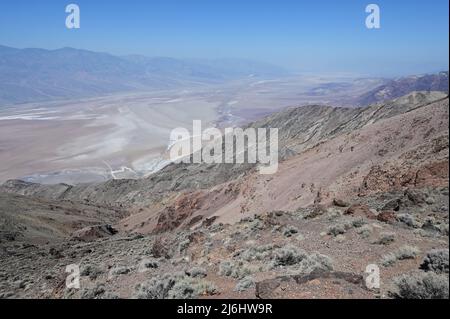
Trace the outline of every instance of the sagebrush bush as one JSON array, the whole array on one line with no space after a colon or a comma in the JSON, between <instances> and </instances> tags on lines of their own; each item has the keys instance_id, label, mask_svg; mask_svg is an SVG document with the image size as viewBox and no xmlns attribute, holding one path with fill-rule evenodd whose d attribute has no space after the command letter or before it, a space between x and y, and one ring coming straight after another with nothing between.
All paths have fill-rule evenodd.
<instances>
[{"instance_id":1,"label":"sagebrush bush","mask_svg":"<svg viewBox=\"0 0 450 319\"><path fill-rule=\"evenodd\" d=\"M298 270L301 274L302 273L308 274L315 271L332 271L333 269L333 262L331 258L325 255L318 253L312 253L302 260L299 264Z\"/></svg>"},{"instance_id":2,"label":"sagebrush bush","mask_svg":"<svg viewBox=\"0 0 450 319\"><path fill-rule=\"evenodd\" d=\"M449 280L447 276L433 273L434 272L421 272L408 275L403 275L395 278L394 281L395 288L388 292L392 297L402 299L449 299Z\"/></svg>"},{"instance_id":3,"label":"sagebrush bush","mask_svg":"<svg viewBox=\"0 0 450 319\"><path fill-rule=\"evenodd\" d=\"M373 243L375 244L384 245L388 245L395 241L395 234L393 233L381 233L380 236L380 238Z\"/></svg>"},{"instance_id":4,"label":"sagebrush bush","mask_svg":"<svg viewBox=\"0 0 450 319\"><path fill-rule=\"evenodd\" d=\"M118 266L112 269L111 268L110 274L115 275L122 275L127 274L132 270L128 267L124 266Z\"/></svg>"},{"instance_id":5,"label":"sagebrush bush","mask_svg":"<svg viewBox=\"0 0 450 319\"><path fill-rule=\"evenodd\" d=\"M183 278L175 283L168 293L168 299L192 299L196 298L201 295L212 295L217 293L217 289L215 285L209 282L203 280L199 281L195 280L191 278L187 277L188 278Z\"/></svg>"},{"instance_id":6,"label":"sagebrush bush","mask_svg":"<svg viewBox=\"0 0 450 319\"><path fill-rule=\"evenodd\" d=\"M98 284L91 288L83 288L80 292L80 298L83 299L99 299L105 292L105 288L104 284Z\"/></svg>"},{"instance_id":7,"label":"sagebrush bush","mask_svg":"<svg viewBox=\"0 0 450 319\"><path fill-rule=\"evenodd\" d=\"M351 221L351 225L356 228L359 228L367 224L367 222L362 218L356 218Z\"/></svg>"},{"instance_id":8,"label":"sagebrush bush","mask_svg":"<svg viewBox=\"0 0 450 319\"><path fill-rule=\"evenodd\" d=\"M270 256L271 251L273 250L274 246L273 244L266 244L268 245L253 246L239 253L239 258L246 261L259 260L263 260Z\"/></svg>"},{"instance_id":9,"label":"sagebrush bush","mask_svg":"<svg viewBox=\"0 0 450 319\"><path fill-rule=\"evenodd\" d=\"M298 233L298 229L296 227L292 226L289 225L289 226L284 227L282 232L285 237L290 237L295 234Z\"/></svg>"},{"instance_id":10,"label":"sagebrush bush","mask_svg":"<svg viewBox=\"0 0 450 319\"><path fill-rule=\"evenodd\" d=\"M338 235L345 234L346 230L347 230L346 225L342 224L335 224L337 225L333 225L328 228L327 233L330 235L336 236Z\"/></svg>"},{"instance_id":11,"label":"sagebrush bush","mask_svg":"<svg viewBox=\"0 0 450 319\"><path fill-rule=\"evenodd\" d=\"M150 280L144 282L137 285L135 289L135 297L139 299L164 299L168 298L169 292L177 282L184 278L184 274L180 273L175 273L173 274L165 274L161 276L151 278Z\"/></svg>"},{"instance_id":12,"label":"sagebrush bush","mask_svg":"<svg viewBox=\"0 0 450 319\"><path fill-rule=\"evenodd\" d=\"M398 220L408 226L408 227L417 228L421 226L416 220L415 217L410 214L406 213L407 214L398 214L397 217Z\"/></svg>"},{"instance_id":13,"label":"sagebrush bush","mask_svg":"<svg viewBox=\"0 0 450 319\"><path fill-rule=\"evenodd\" d=\"M427 253L427 255L424 259L420 267L422 269L426 271L432 271L438 273L449 273L449 249L440 249L438 250L433 250Z\"/></svg>"},{"instance_id":14,"label":"sagebrush bush","mask_svg":"<svg viewBox=\"0 0 450 319\"><path fill-rule=\"evenodd\" d=\"M247 276L239 280L239 281L236 285L234 290L240 292L247 290L255 286L255 282L252 276Z\"/></svg>"},{"instance_id":15,"label":"sagebrush bush","mask_svg":"<svg viewBox=\"0 0 450 319\"><path fill-rule=\"evenodd\" d=\"M178 250L181 255L187 248L188 248L190 244L190 240L189 239L185 239L181 241L178 246Z\"/></svg>"},{"instance_id":16,"label":"sagebrush bush","mask_svg":"<svg viewBox=\"0 0 450 319\"><path fill-rule=\"evenodd\" d=\"M209 295L217 293L217 288L210 282L189 277L186 277L184 273L177 272L172 274L165 274L151 279L136 286L135 298L142 299L165 299L169 298L178 299L186 299L195 298L201 295Z\"/></svg>"},{"instance_id":17,"label":"sagebrush bush","mask_svg":"<svg viewBox=\"0 0 450 319\"><path fill-rule=\"evenodd\" d=\"M147 269L155 269L159 267L159 263L157 259L153 258L146 258L142 260L140 266Z\"/></svg>"},{"instance_id":18,"label":"sagebrush bush","mask_svg":"<svg viewBox=\"0 0 450 319\"><path fill-rule=\"evenodd\" d=\"M382 259L382 265L386 267L391 266L397 261L399 260L412 259L416 258L420 251L417 247L414 247L406 245L401 247L397 250L388 254L383 256Z\"/></svg>"},{"instance_id":19,"label":"sagebrush bush","mask_svg":"<svg viewBox=\"0 0 450 319\"><path fill-rule=\"evenodd\" d=\"M97 277L103 273L103 271L101 268L96 265L91 264L87 264L83 266L82 267L80 273L81 276L88 276L88 277L93 280L98 278Z\"/></svg>"},{"instance_id":20,"label":"sagebrush bush","mask_svg":"<svg viewBox=\"0 0 450 319\"><path fill-rule=\"evenodd\" d=\"M396 253L398 260L413 259L415 258L420 254L420 250L416 247L406 245L399 248Z\"/></svg>"},{"instance_id":21,"label":"sagebrush bush","mask_svg":"<svg viewBox=\"0 0 450 319\"><path fill-rule=\"evenodd\" d=\"M296 264L302 261L303 259L307 257L307 254L302 250L296 247L291 245L287 245L287 246L275 250L273 257L273 265L274 267L281 266L288 266Z\"/></svg>"},{"instance_id":22,"label":"sagebrush bush","mask_svg":"<svg viewBox=\"0 0 450 319\"><path fill-rule=\"evenodd\" d=\"M187 271L186 270L186 274L190 276L190 277L197 278L203 278L207 276L207 273L205 269L201 267L194 267Z\"/></svg>"},{"instance_id":23,"label":"sagebrush bush","mask_svg":"<svg viewBox=\"0 0 450 319\"><path fill-rule=\"evenodd\" d=\"M366 238L370 236L370 235L373 231L373 227L369 225L363 225L363 226L359 228L356 232L362 236L360 237Z\"/></svg>"},{"instance_id":24,"label":"sagebrush bush","mask_svg":"<svg viewBox=\"0 0 450 319\"><path fill-rule=\"evenodd\" d=\"M229 260L225 260L220 263L219 268L219 275L223 276L227 276L239 279L251 274L252 270L248 267L242 261L234 262Z\"/></svg>"}]
</instances>

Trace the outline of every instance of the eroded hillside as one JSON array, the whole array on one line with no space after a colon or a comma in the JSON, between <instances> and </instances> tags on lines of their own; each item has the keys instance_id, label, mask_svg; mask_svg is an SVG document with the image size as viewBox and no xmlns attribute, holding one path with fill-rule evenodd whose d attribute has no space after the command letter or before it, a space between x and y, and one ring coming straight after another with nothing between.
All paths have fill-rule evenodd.
<instances>
[{"instance_id":1,"label":"eroded hillside","mask_svg":"<svg viewBox=\"0 0 450 319\"><path fill-rule=\"evenodd\" d=\"M396 100L359 109L334 108L326 106L307 106L289 109L251 124L256 127L278 127L281 153L279 169L274 175L260 175L254 165L171 165L148 178L139 180L112 180L105 183L72 186L63 184L47 186L10 180L1 187L0 211L3 224L1 242L2 283L0 289L3 297L162 298L228 297L259 298L345 298L408 297L422 281L430 282L434 290L417 293L448 297L448 126L449 114L448 97L441 93L414 93ZM81 265L82 290L65 289L65 267L70 264ZM363 275L368 264L379 265L382 285L379 290L370 290L365 286ZM48 237L38 235L57 233L56 240L41 244ZM14 225L16 236L6 234L7 225ZM36 224L42 224L39 233Z\"/></svg>"}]
</instances>

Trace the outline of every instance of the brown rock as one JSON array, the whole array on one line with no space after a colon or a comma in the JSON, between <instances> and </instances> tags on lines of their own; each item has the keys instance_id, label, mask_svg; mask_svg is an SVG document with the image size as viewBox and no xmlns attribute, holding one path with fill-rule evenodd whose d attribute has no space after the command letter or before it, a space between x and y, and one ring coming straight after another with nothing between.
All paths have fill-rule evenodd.
<instances>
[{"instance_id":1,"label":"brown rock","mask_svg":"<svg viewBox=\"0 0 450 319\"><path fill-rule=\"evenodd\" d=\"M89 226L74 232L72 235L72 238L77 240L84 241L93 241L97 239L112 236L117 233L117 230L110 225L105 224L107 225L97 225Z\"/></svg>"},{"instance_id":2,"label":"brown rock","mask_svg":"<svg viewBox=\"0 0 450 319\"><path fill-rule=\"evenodd\" d=\"M283 276L265 280L256 283L255 294L258 299L276 299L280 298L285 299L316 299L342 298L373 298L373 294L365 287L363 276L358 274L339 272L322 272L318 271L307 275L299 275Z\"/></svg>"},{"instance_id":3,"label":"brown rock","mask_svg":"<svg viewBox=\"0 0 450 319\"><path fill-rule=\"evenodd\" d=\"M383 211L377 216L377 220L381 221L382 222L389 223L393 223L394 222L396 218L395 217L396 215L394 211Z\"/></svg>"},{"instance_id":4,"label":"brown rock","mask_svg":"<svg viewBox=\"0 0 450 319\"><path fill-rule=\"evenodd\" d=\"M343 200L334 198L333 201L333 205L334 205L338 207L348 207L351 205Z\"/></svg>"},{"instance_id":5,"label":"brown rock","mask_svg":"<svg viewBox=\"0 0 450 319\"><path fill-rule=\"evenodd\" d=\"M376 217L374 213L370 211L369 207L365 205L359 204L354 204L347 209L344 214L347 215L357 216L364 217L371 219L376 219Z\"/></svg>"}]
</instances>

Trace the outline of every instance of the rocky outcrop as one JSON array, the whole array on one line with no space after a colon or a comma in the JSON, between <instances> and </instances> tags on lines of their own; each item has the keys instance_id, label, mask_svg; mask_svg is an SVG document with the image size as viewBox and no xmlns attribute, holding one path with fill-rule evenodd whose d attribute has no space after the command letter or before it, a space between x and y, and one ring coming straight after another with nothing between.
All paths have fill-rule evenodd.
<instances>
[{"instance_id":1,"label":"rocky outcrop","mask_svg":"<svg viewBox=\"0 0 450 319\"><path fill-rule=\"evenodd\" d=\"M74 232L71 237L76 240L83 241L93 241L101 238L108 237L115 235L118 231L110 225L106 224L104 225L95 225L86 227L81 229Z\"/></svg>"},{"instance_id":2,"label":"rocky outcrop","mask_svg":"<svg viewBox=\"0 0 450 319\"><path fill-rule=\"evenodd\" d=\"M358 274L342 272L314 272L307 275L299 275L283 276L258 282L256 284L256 297L262 299L290 299L294 298L323 299L330 299L341 298L345 299L352 298L369 298L374 296L367 289L364 284L363 276Z\"/></svg>"}]
</instances>

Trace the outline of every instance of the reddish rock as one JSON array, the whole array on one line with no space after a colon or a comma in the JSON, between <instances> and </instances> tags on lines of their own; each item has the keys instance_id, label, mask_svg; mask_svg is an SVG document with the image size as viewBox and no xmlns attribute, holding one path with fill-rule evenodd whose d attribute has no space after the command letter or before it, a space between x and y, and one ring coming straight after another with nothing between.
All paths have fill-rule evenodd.
<instances>
[{"instance_id":1,"label":"reddish rock","mask_svg":"<svg viewBox=\"0 0 450 319\"><path fill-rule=\"evenodd\" d=\"M388 223L392 223L395 221L396 217L395 217L396 215L394 211L383 211L377 216L377 220L381 221L382 222Z\"/></svg>"},{"instance_id":2,"label":"reddish rock","mask_svg":"<svg viewBox=\"0 0 450 319\"><path fill-rule=\"evenodd\" d=\"M88 226L84 228L74 232L72 235L72 238L77 240L84 241L93 241L97 239L112 236L117 233L117 230L115 229L110 225L94 225L92 226Z\"/></svg>"},{"instance_id":3,"label":"reddish rock","mask_svg":"<svg viewBox=\"0 0 450 319\"><path fill-rule=\"evenodd\" d=\"M350 204L341 199L334 198L333 201L333 205L337 206L338 207L349 207L350 205Z\"/></svg>"},{"instance_id":4,"label":"reddish rock","mask_svg":"<svg viewBox=\"0 0 450 319\"><path fill-rule=\"evenodd\" d=\"M372 212L371 212L369 207L365 205L359 204L355 204L353 205L352 205L346 210L344 214L347 215L355 216L364 217L371 219L376 219L376 215Z\"/></svg>"}]
</instances>

